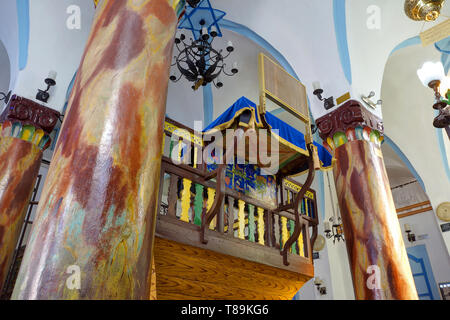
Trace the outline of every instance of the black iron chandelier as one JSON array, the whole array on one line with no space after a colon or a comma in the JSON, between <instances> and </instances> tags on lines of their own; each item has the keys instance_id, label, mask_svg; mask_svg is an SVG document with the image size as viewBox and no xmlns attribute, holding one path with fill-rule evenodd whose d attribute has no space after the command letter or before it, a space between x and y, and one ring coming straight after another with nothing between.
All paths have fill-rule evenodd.
<instances>
[{"instance_id":1,"label":"black iron chandelier","mask_svg":"<svg viewBox=\"0 0 450 320\"><path fill-rule=\"evenodd\" d=\"M175 61L171 66L176 66L181 74L178 77L174 74L170 76L170 80L177 83L183 76L189 81L194 83L191 89L196 90L201 86L205 86L211 83L217 88L221 88L223 84L221 77L222 73L228 76L233 76L238 73L237 62L233 63L230 72L225 71L227 66L224 60L227 59L234 50L234 47L231 41L228 42L225 54L222 49L219 50L212 47L213 40L219 35L215 26L211 26L209 32L207 27L202 27L207 23L202 19L200 23L202 30L199 38L195 40L191 38L189 43L186 42L186 37L183 33L175 39L175 44L179 52L175 57Z\"/></svg>"}]
</instances>

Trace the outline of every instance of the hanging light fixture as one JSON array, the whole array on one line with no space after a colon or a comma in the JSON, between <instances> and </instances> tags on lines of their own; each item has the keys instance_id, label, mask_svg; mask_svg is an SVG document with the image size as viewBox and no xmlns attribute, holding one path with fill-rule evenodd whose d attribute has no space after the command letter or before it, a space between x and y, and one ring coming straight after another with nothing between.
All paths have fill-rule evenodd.
<instances>
[{"instance_id":1,"label":"hanging light fixture","mask_svg":"<svg viewBox=\"0 0 450 320\"><path fill-rule=\"evenodd\" d=\"M324 230L326 238L329 239L333 238L333 243L337 241L345 241L343 233L343 228L342 224L341 219L340 217L336 218L337 217L329 217L329 222L327 221L324 222ZM330 223L331 221L331 225L330 227Z\"/></svg>"},{"instance_id":2,"label":"hanging light fixture","mask_svg":"<svg viewBox=\"0 0 450 320\"><path fill-rule=\"evenodd\" d=\"M445 0L405 0L404 6L404 10L407 16L411 19L417 21L435 21L440 15L443 4Z\"/></svg>"},{"instance_id":3,"label":"hanging light fixture","mask_svg":"<svg viewBox=\"0 0 450 320\"><path fill-rule=\"evenodd\" d=\"M204 27L206 21L202 20L200 22L202 29L200 37L196 40L190 39L190 41L186 41L186 37L183 33L175 39L175 44L179 52L175 58L175 62L171 66L176 66L180 74L178 77L174 74L170 76L170 81L177 82L184 76L189 81L194 83L192 87L195 91L201 86L205 86L212 82L217 88L221 88L223 84L220 76L222 73L228 76L233 76L238 73L238 67L236 62L234 62L228 73L225 61L235 49L233 43L229 40L226 47L226 51L217 49L213 47L213 42L218 35L217 27L211 26L210 28Z\"/></svg>"},{"instance_id":4,"label":"hanging light fixture","mask_svg":"<svg viewBox=\"0 0 450 320\"><path fill-rule=\"evenodd\" d=\"M445 94L446 100L444 100L440 92L441 85L444 81L448 81L447 77L446 79L444 68L441 62L425 62L421 68L417 72L418 76L420 80L424 86L433 89L435 96L435 102L433 105L433 109L440 111L436 117L433 122L433 126L437 128L445 128L450 139L450 105L449 107L450 95L448 90Z\"/></svg>"}]
</instances>

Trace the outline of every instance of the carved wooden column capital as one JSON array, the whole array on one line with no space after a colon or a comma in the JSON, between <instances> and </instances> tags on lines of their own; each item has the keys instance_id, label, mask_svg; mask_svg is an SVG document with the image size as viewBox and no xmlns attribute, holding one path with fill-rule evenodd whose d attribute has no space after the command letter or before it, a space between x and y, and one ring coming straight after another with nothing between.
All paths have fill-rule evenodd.
<instances>
[{"instance_id":1,"label":"carved wooden column capital","mask_svg":"<svg viewBox=\"0 0 450 320\"><path fill-rule=\"evenodd\" d=\"M42 149L46 149L51 143L50 135L57 123L60 115L60 113L54 110L39 104L31 100L14 95L6 108L0 117L1 131L1 135L6 136L10 136L34 143Z\"/></svg>"},{"instance_id":2,"label":"carved wooden column capital","mask_svg":"<svg viewBox=\"0 0 450 320\"><path fill-rule=\"evenodd\" d=\"M382 120L363 107L362 104L355 100L351 100L346 103L334 111L316 120L316 124L320 132L320 137L323 139L325 147L331 152L336 148L350 141L359 140L364 140L373 142L377 144L381 144L383 137L383 133L384 129Z\"/></svg>"}]
</instances>

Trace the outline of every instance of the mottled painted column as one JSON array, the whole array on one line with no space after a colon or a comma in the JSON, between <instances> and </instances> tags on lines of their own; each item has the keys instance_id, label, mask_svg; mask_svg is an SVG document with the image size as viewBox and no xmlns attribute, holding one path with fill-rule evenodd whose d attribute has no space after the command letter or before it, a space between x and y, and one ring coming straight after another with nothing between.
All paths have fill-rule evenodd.
<instances>
[{"instance_id":1,"label":"mottled painted column","mask_svg":"<svg viewBox=\"0 0 450 320\"><path fill-rule=\"evenodd\" d=\"M177 24L177 15L184 10L184 2L177 0L104 0L99 2L92 29L77 76L67 112L39 204L37 215L14 290L12 299L150 299L151 266L161 162L166 99L173 42Z\"/></svg>"},{"instance_id":2,"label":"mottled painted column","mask_svg":"<svg viewBox=\"0 0 450 320\"><path fill-rule=\"evenodd\" d=\"M403 300L418 299L415 286L401 232L400 226L393 200L380 146L382 141L383 126L381 120L363 107L359 102L351 100L333 112L321 118L316 121L328 151L334 152L335 162L333 168L336 188L343 224L356 298L360 300L375 300L398 299Z\"/></svg>"},{"instance_id":3,"label":"mottled painted column","mask_svg":"<svg viewBox=\"0 0 450 320\"><path fill-rule=\"evenodd\" d=\"M29 200L35 185L39 170L44 149L50 145L50 134L57 122L59 113L27 99L13 96L9 104L0 118L0 292L5 283L29 204Z\"/></svg>"}]
</instances>

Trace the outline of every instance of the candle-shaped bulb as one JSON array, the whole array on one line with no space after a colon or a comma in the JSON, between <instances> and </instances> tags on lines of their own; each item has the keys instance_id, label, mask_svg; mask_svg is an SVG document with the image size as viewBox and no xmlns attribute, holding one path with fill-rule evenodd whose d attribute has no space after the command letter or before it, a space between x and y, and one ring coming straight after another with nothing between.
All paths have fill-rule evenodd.
<instances>
[{"instance_id":1,"label":"candle-shaped bulb","mask_svg":"<svg viewBox=\"0 0 450 320\"><path fill-rule=\"evenodd\" d=\"M57 73L56 71L50 71L47 78L51 79L52 80L56 81Z\"/></svg>"},{"instance_id":2,"label":"candle-shaped bulb","mask_svg":"<svg viewBox=\"0 0 450 320\"><path fill-rule=\"evenodd\" d=\"M319 81L315 81L317 82L313 82L313 87L314 91L321 89L321 85Z\"/></svg>"},{"instance_id":3,"label":"candle-shaped bulb","mask_svg":"<svg viewBox=\"0 0 450 320\"><path fill-rule=\"evenodd\" d=\"M212 26L210 30L210 33L212 37L216 37L218 35L217 28L214 26Z\"/></svg>"},{"instance_id":4,"label":"candle-shaped bulb","mask_svg":"<svg viewBox=\"0 0 450 320\"><path fill-rule=\"evenodd\" d=\"M234 51L234 47L232 41L228 41L227 47L227 51L230 52Z\"/></svg>"}]
</instances>

